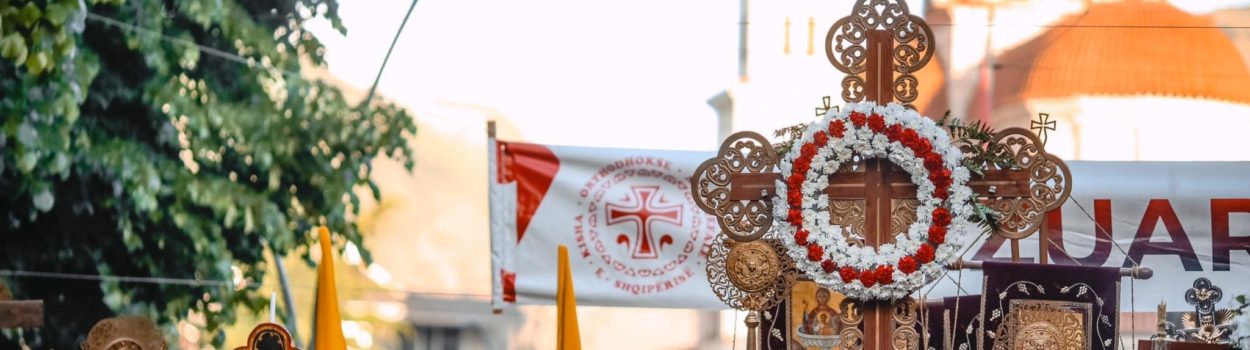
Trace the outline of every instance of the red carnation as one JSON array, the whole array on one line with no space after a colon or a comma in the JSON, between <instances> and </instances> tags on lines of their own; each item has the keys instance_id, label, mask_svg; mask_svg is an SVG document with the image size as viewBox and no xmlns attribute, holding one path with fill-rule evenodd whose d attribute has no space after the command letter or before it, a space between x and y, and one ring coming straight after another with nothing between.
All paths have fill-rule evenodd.
<instances>
[{"instance_id":1,"label":"red carnation","mask_svg":"<svg viewBox=\"0 0 1250 350\"><path fill-rule=\"evenodd\" d=\"M914 272L918 269L918 264L916 260L911 256L905 256L902 258L900 258L898 262L899 270L905 274L910 274Z\"/></svg>"},{"instance_id":2,"label":"red carnation","mask_svg":"<svg viewBox=\"0 0 1250 350\"><path fill-rule=\"evenodd\" d=\"M857 112L853 112L850 114L850 118L853 124L857 127L863 127L866 122L866 117L864 114Z\"/></svg>"},{"instance_id":3,"label":"red carnation","mask_svg":"<svg viewBox=\"0 0 1250 350\"><path fill-rule=\"evenodd\" d=\"M823 131L819 131L814 134L814 144L818 147L822 147L826 145L828 141L828 135Z\"/></svg>"},{"instance_id":4,"label":"red carnation","mask_svg":"<svg viewBox=\"0 0 1250 350\"><path fill-rule=\"evenodd\" d=\"M931 148L927 148L929 149L922 149L919 151L913 150L913 152L915 157L923 160L924 159L933 153Z\"/></svg>"},{"instance_id":5,"label":"red carnation","mask_svg":"<svg viewBox=\"0 0 1250 350\"><path fill-rule=\"evenodd\" d=\"M885 134L890 141L897 141L901 135L903 131L903 126L900 124L892 124L885 130Z\"/></svg>"},{"instance_id":6,"label":"red carnation","mask_svg":"<svg viewBox=\"0 0 1250 350\"><path fill-rule=\"evenodd\" d=\"M822 268L825 273L831 273L837 270L837 266L836 265L833 261L829 260L824 260L821 264Z\"/></svg>"},{"instance_id":7,"label":"red carnation","mask_svg":"<svg viewBox=\"0 0 1250 350\"><path fill-rule=\"evenodd\" d=\"M802 196L800 192L796 190L792 190L787 192L787 202L790 207L801 207L802 203Z\"/></svg>"},{"instance_id":8,"label":"red carnation","mask_svg":"<svg viewBox=\"0 0 1250 350\"><path fill-rule=\"evenodd\" d=\"M887 265L883 265L878 267L876 271L876 277L879 282L884 285L893 283L893 274L894 270L892 266Z\"/></svg>"},{"instance_id":9,"label":"red carnation","mask_svg":"<svg viewBox=\"0 0 1250 350\"><path fill-rule=\"evenodd\" d=\"M876 114L874 114L869 117L867 123L870 129L874 132L881 133L885 128L885 122L883 116Z\"/></svg>"},{"instance_id":10,"label":"red carnation","mask_svg":"<svg viewBox=\"0 0 1250 350\"><path fill-rule=\"evenodd\" d=\"M918 141L919 137L918 133L914 129L904 128L900 137L900 142L909 147Z\"/></svg>"},{"instance_id":11,"label":"red carnation","mask_svg":"<svg viewBox=\"0 0 1250 350\"><path fill-rule=\"evenodd\" d=\"M945 200L949 198L949 193L948 186L944 186L940 187L936 187L934 191L934 197L939 198L937 199Z\"/></svg>"},{"instance_id":12,"label":"red carnation","mask_svg":"<svg viewBox=\"0 0 1250 350\"><path fill-rule=\"evenodd\" d=\"M857 273L853 268L844 266L840 269L839 273L844 283L849 283L857 278Z\"/></svg>"},{"instance_id":13,"label":"red carnation","mask_svg":"<svg viewBox=\"0 0 1250 350\"><path fill-rule=\"evenodd\" d=\"M806 229L801 229L796 232L794 237L796 244L804 246L808 245L809 242L807 240L809 233Z\"/></svg>"},{"instance_id":14,"label":"red carnation","mask_svg":"<svg viewBox=\"0 0 1250 350\"><path fill-rule=\"evenodd\" d=\"M811 159L810 157L801 157L795 161L792 171L794 175L801 174L805 174L810 169Z\"/></svg>"},{"instance_id":15,"label":"red carnation","mask_svg":"<svg viewBox=\"0 0 1250 350\"><path fill-rule=\"evenodd\" d=\"M859 274L859 281L867 288L872 287L877 281L877 274L872 271L865 271Z\"/></svg>"},{"instance_id":16,"label":"red carnation","mask_svg":"<svg viewBox=\"0 0 1250 350\"><path fill-rule=\"evenodd\" d=\"M800 157L810 159L815 155L817 150L816 145L811 143L808 143L803 145L800 151Z\"/></svg>"},{"instance_id":17,"label":"red carnation","mask_svg":"<svg viewBox=\"0 0 1250 350\"><path fill-rule=\"evenodd\" d=\"M950 169L943 167L936 171L930 172L928 178L933 182L936 187L944 187L949 186L952 182Z\"/></svg>"},{"instance_id":18,"label":"red carnation","mask_svg":"<svg viewBox=\"0 0 1250 350\"><path fill-rule=\"evenodd\" d=\"M926 244L922 244L915 254L916 259L921 263L928 263L933 261L935 257L935 252L933 246Z\"/></svg>"},{"instance_id":19,"label":"red carnation","mask_svg":"<svg viewBox=\"0 0 1250 350\"><path fill-rule=\"evenodd\" d=\"M808 250L808 254L807 258L812 261L819 261L823 260L824 253L823 248L818 244L809 244L807 246Z\"/></svg>"},{"instance_id":20,"label":"red carnation","mask_svg":"<svg viewBox=\"0 0 1250 350\"><path fill-rule=\"evenodd\" d=\"M944 167L943 161L940 155L936 153L930 153L924 156L924 165L927 170L932 173Z\"/></svg>"},{"instance_id":21,"label":"red carnation","mask_svg":"<svg viewBox=\"0 0 1250 350\"><path fill-rule=\"evenodd\" d=\"M945 237L947 230L946 226L936 226L930 226L929 230L928 241L932 244L936 245L944 243Z\"/></svg>"},{"instance_id":22,"label":"red carnation","mask_svg":"<svg viewBox=\"0 0 1250 350\"><path fill-rule=\"evenodd\" d=\"M793 225L793 226L800 227L802 226L802 215L801 210L796 208L791 208L788 213L787 221Z\"/></svg>"},{"instance_id":23,"label":"red carnation","mask_svg":"<svg viewBox=\"0 0 1250 350\"><path fill-rule=\"evenodd\" d=\"M930 141L926 138L921 137L916 141L909 146L915 154L919 155L929 153L932 147Z\"/></svg>"},{"instance_id":24,"label":"red carnation","mask_svg":"<svg viewBox=\"0 0 1250 350\"><path fill-rule=\"evenodd\" d=\"M805 172L798 172L796 171L790 175L787 179L787 185L790 191L799 192L802 184L805 180Z\"/></svg>"},{"instance_id":25,"label":"red carnation","mask_svg":"<svg viewBox=\"0 0 1250 350\"><path fill-rule=\"evenodd\" d=\"M838 138L842 138L846 129L844 123L840 120L836 120L830 124L829 129L829 133L833 136Z\"/></svg>"},{"instance_id":26,"label":"red carnation","mask_svg":"<svg viewBox=\"0 0 1250 350\"><path fill-rule=\"evenodd\" d=\"M940 226L946 226L950 224L952 219L949 210L944 207L939 207L934 209L932 213L932 217L933 225Z\"/></svg>"}]
</instances>

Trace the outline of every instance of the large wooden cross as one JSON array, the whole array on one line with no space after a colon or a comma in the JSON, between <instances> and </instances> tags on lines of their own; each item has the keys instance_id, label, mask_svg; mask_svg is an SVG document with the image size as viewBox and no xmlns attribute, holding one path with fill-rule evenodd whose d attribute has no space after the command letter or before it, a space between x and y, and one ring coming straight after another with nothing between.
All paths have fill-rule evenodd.
<instances>
[{"instance_id":1,"label":"large wooden cross","mask_svg":"<svg viewBox=\"0 0 1250 350\"><path fill-rule=\"evenodd\" d=\"M917 98L915 72L925 65L933 53L933 34L923 19L910 15L904 1L859 0L848 17L835 22L826 37L826 55L835 67L844 73L842 98L848 102L873 101L882 105L895 101L908 105ZM1018 165L1009 169L988 168L970 181L969 186L983 202L1003 214L999 235L1011 239L1013 260L1019 260L1019 240L1038 230L1047 211L1055 209L1065 201L1070 191L1070 175L1062 160L1045 152L1042 143L1027 129L1011 128L999 133L987 151L1011 157ZM770 196L775 195L775 184L783 175L772 171L778 159L764 137L752 132L738 132L725 140L718 155L701 166L692 179L697 203L705 210L717 216L722 232L739 242L760 239L772 225ZM863 245L876 247L894 241L895 206L897 201L915 199L916 189L908 174L888 159L866 159L830 177L826 191L831 201L864 201L861 217L839 218L832 212L834 220L845 222L862 220ZM915 309L909 300L898 302L858 302L854 312L864 317L854 328L860 332L842 333L843 348L886 349L901 341L918 345L921 340L909 325L896 324L894 316L897 307ZM1040 244L1040 261L1046 262L1047 244ZM911 222L897 222L904 232Z\"/></svg>"}]
</instances>

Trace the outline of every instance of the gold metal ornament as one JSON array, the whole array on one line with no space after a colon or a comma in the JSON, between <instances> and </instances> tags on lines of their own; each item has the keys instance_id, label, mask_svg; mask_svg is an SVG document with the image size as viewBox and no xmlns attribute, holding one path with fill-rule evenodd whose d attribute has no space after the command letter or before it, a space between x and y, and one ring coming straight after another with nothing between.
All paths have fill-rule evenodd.
<instances>
[{"instance_id":1,"label":"gold metal ornament","mask_svg":"<svg viewBox=\"0 0 1250 350\"><path fill-rule=\"evenodd\" d=\"M132 316L121 316L123 317L107 318L99 321L91 328L85 341L80 344L82 350L165 350L167 346L161 334L152 321L144 317Z\"/></svg>"},{"instance_id":2,"label":"gold metal ornament","mask_svg":"<svg viewBox=\"0 0 1250 350\"><path fill-rule=\"evenodd\" d=\"M780 262L777 251L767 243L757 240L749 242L744 242L732 245L727 256L725 269L729 280L735 286L744 291L751 292L757 292L772 287L781 271Z\"/></svg>"},{"instance_id":3,"label":"gold metal ornament","mask_svg":"<svg viewBox=\"0 0 1250 350\"><path fill-rule=\"evenodd\" d=\"M753 311L763 311L774 307L788 296L790 286L798 274L793 263L784 252L784 245L773 239L765 239L749 242L739 242L719 235L710 250L707 267L708 280L715 295L728 306L735 309Z\"/></svg>"},{"instance_id":4,"label":"gold metal ornament","mask_svg":"<svg viewBox=\"0 0 1250 350\"><path fill-rule=\"evenodd\" d=\"M1092 319L1090 305L1086 303L1038 300L1013 300L1011 310L999 327L1000 340L994 343L993 350L1041 350L1046 349L1069 350L1089 349L1090 327L1084 320Z\"/></svg>"}]
</instances>

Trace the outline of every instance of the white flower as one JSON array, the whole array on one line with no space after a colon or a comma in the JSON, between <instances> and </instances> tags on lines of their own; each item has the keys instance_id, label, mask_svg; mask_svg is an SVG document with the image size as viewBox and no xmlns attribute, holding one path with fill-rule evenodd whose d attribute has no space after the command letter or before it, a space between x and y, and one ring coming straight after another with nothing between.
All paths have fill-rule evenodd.
<instances>
[{"instance_id":1,"label":"white flower","mask_svg":"<svg viewBox=\"0 0 1250 350\"><path fill-rule=\"evenodd\" d=\"M808 125L799 142L805 144L813 142L815 133L827 130L831 122L842 121L846 129L843 138L830 137L828 143L817 151L811 162L803 184L798 188L802 195L802 228L809 232L808 242L825 248L826 256L839 266L849 266L861 271L874 271L879 266L897 264L898 260L914 252L927 242L932 210L938 207L947 207L952 213L952 220L945 243L937 247L934 261L922 265L916 273L908 274L895 270L893 284L879 284L867 289L858 279L846 284L837 273L825 274L819 262L809 261L806 256L807 249L790 238L799 228L788 223L788 184L783 180L777 181L778 196L774 196L774 217L782 223L776 227L797 266L819 283L853 298L893 300L907 295L938 277L946 264L952 261L963 245L965 233L970 224L967 220L973 209L966 204L973 194L966 184L970 174L961 165L961 152L951 144L945 129L897 103L881 106L870 103L851 103L836 113L830 110L821 121ZM896 242L875 247L856 247L851 245L841 227L830 224L829 198L825 192L829 176L838 170L843 162L852 161L856 154L865 159L879 157L885 158L906 171L917 189L917 220ZM882 115L887 125L900 124L927 139L952 172L953 185L947 190L951 197L945 201L933 197L934 186L923 163L911 149L865 127L855 127L848 117L853 112ZM802 147L796 145L786 154L778 168L788 177Z\"/></svg>"},{"instance_id":2,"label":"white flower","mask_svg":"<svg viewBox=\"0 0 1250 350\"><path fill-rule=\"evenodd\" d=\"M1241 305L1238 315L1234 317L1231 323L1233 324L1234 328L1230 336L1234 343L1234 346L1243 350L1250 350L1250 308L1245 305Z\"/></svg>"}]
</instances>

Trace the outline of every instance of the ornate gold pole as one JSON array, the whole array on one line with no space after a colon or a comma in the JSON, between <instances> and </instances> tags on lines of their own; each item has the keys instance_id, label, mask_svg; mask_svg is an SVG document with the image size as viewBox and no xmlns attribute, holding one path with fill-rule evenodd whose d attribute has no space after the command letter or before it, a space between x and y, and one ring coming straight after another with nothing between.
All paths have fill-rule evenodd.
<instances>
[{"instance_id":1,"label":"ornate gold pole","mask_svg":"<svg viewBox=\"0 0 1250 350\"><path fill-rule=\"evenodd\" d=\"M758 346L758 339L757 334L759 322L758 311L750 311L746 317L745 322L747 329L747 350L756 350Z\"/></svg>"},{"instance_id":2,"label":"ornate gold pole","mask_svg":"<svg viewBox=\"0 0 1250 350\"><path fill-rule=\"evenodd\" d=\"M1156 334L1151 337L1151 346L1152 350L1167 350L1168 346L1166 328L1167 321L1166 320L1166 302L1162 302L1158 305L1157 316L1158 317Z\"/></svg>"}]
</instances>

